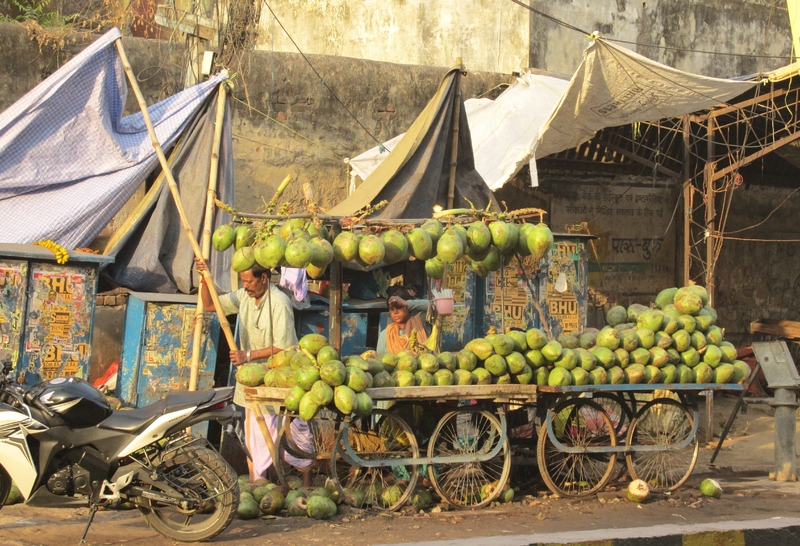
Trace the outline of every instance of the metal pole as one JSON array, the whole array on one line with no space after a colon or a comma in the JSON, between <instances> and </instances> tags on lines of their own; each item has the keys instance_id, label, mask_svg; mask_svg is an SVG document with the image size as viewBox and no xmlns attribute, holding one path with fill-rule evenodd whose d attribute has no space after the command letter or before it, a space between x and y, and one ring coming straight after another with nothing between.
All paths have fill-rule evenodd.
<instances>
[{"instance_id":1,"label":"metal pole","mask_svg":"<svg viewBox=\"0 0 800 546\"><path fill-rule=\"evenodd\" d=\"M706 257L706 269L705 282L709 300L709 305L713 306L715 289L714 262L715 232L715 197L713 187L714 129L714 119L710 115L707 122L707 153L706 164L704 168L704 184L706 204L705 217Z\"/></svg>"},{"instance_id":2,"label":"metal pole","mask_svg":"<svg viewBox=\"0 0 800 546\"><path fill-rule=\"evenodd\" d=\"M784 388L776 388L774 399L770 405L775 408L775 440L774 457L775 463L774 480L781 482L796 482L796 415L798 406L795 391Z\"/></svg>"},{"instance_id":3,"label":"metal pole","mask_svg":"<svg viewBox=\"0 0 800 546\"><path fill-rule=\"evenodd\" d=\"M185 233L192 247L195 257L202 260L202 251L189 224L176 182L172 174L171 169L158 140L143 96L137 82L120 39L114 43L117 49L127 77L136 97L153 146L166 179L182 224ZM201 272L206 283L220 321L220 325L225 335L231 350L237 350L237 346L223 310L209 270L205 270Z\"/></svg>"},{"instance_id":4,"label":"metal pole","mask_svg":"<svg viewBox=\"0 0 800 546\"><path fill-rule=\"evenodd\" d=\"M227 97L225 83L219 86L213 139L212 144L206 205L204 216L204 226L201 241L201 247L204 261L210 258L211 235L214 219L216 193L218 180L219 154L226 102ZM202 341L204 311L201 293L198 289L197 302L193 339L192 354L188 391L193 391L197 389Z\"/></svg>"}]
</instances>

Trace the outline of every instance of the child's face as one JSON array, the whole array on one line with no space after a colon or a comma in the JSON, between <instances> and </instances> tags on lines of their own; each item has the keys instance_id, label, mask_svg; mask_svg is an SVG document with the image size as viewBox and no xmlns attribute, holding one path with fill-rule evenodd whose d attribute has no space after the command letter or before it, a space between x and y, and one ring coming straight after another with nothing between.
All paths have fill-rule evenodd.
<instances>
[{"instance_id":1,"label":"child's face","mask_svg":"<svg viewBox=\"0 0 800 546\"><path fill-rule=\"evenodd\" d=\"M392 307L389 311L392 320L396 323L402 324L406 323L410 315L407 307Z\"/></svg>"}]
</instances>

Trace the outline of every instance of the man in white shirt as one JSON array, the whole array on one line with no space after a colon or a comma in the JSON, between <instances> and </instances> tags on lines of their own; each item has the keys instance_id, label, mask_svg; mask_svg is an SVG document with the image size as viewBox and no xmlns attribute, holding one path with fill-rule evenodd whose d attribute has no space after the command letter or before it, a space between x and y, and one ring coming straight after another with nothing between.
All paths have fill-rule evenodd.
<instances>
[{"instance_id":1,"label":"man in white shirt","mask_svg":"<svg viewBox=\"0 0 800 546\"><path fill-rule=\"evenodd\" d=\"M226 315L239 313L239 330L240 350L230 350L230 362L238 367L249 362L266 362L269 357L297 344L292 306L287 295L269 282L269 271L257 264L239 274L243 288L219 297L222 309ZM245 439L252 459L250 463L251 480L264 476L273 460L259 427L254 412L246 408ZM292 436L303 445L311 439L307 424L295 418L292 422ZM304 481L308 480L311 461L296 458L284 453L285 460L304 474ZM211 295L201 279L200 289L204 310L215 312ZM273 440L277 445L277 414L265 414L265 422ZM237 382L233 401L240 406L246 406L241 384ZM201 271L207 267L205 263L195 260L197 270Z\"/></svg>"}]
</instances>

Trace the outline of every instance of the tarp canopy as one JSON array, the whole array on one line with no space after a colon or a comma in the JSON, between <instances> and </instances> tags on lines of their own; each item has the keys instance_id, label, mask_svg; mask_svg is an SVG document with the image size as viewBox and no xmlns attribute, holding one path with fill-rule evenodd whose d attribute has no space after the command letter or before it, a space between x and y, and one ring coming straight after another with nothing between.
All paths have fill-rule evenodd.
<instances>
[{"instance_id":1,"label":"tarp canopy","mask_svg":"<svg viewBox=\"0 0 800 546\"><path fill-rule=\"evenodd\" d=\"M371 204L387 199L389 205L377 213L372 218L427 218L431 216L434 205L446 206L450 171L451 151L455 125L453 112L455 101L462 101L459 110L457 164L456 171L454 207L468 206L467 199L480 209L490 204L497 207L493 194L475 168L469 123L461 94L456 92L460 69L452 69L444 78L437 92L404 135L397 140L389 154L350 196L329 211L333 215L349 215Z\"/></svg>"},{"instance_id":2,"label":"tarp canopy","mask_svg":"<svg viewBox=\"0 0 800 546\"><path fill-rule=\"evenodd\" d=\"M68 248L87 246L128 200L158 162L141 113L123 117L127 88L123 67L113 43L122 37L116 28L100 38L25 95L0 115L0 227L3 242L29 243L48 238ZM212 94L224 77L216 76L148 108L160 143L166 148L172 144L208 97Z\"/></svg>"},{"instance_id":3,"label":"tarp canopy","mask_svg":"<svg viewBox=\"0 0 800 546\"><path fill-rule=\"evenodd\" d=\"M751 89L757 82L704 77L680 71L659 63L602 39L596 39L585 49L583 62L569 81L543 75L523 74L495 100L473 99L465 101L472 137L475 167L491 189L498 189L517 174L525 164L529 164L532 184L538 185L535 159L575 147L590 139L601 129L638 122L655 121L711 108ZM354 171L363 178L377 168L388 156L376 147L350 160ZM386 143L386 148L393 149L394 139Z\"/></svg>"},{"instance_id":4,"label":"tarp canopy","mask_svg":"<svg viewBox=\"0 0 800 546\"><path fill-rule=\"evenodd\" d=\"M712 78L684 72L656 62L625 48L614 45L603 39L595 39L585 51L583 62L572 78L560 102L540 130L534 157L540 158L568 149L574 148L590 139L601 129L625 125L636 122L656 121L708 109L750 90L757 82Z\"/></svg>"},{"instance_id":5,"label":"tarp canopy","mask_svg":"<svg viewBox=\"0 0 800 546\"><path fill-rule=\"evenodd\" d=\"M137 291L165 293L190 293L193 287L193 250L185 233L172 196L162 172L144 198L109 242L104 254L116 256L115 263L104 270L103 274L114 283ZM196 239L200 240L204 222L210 164L212 154L218 91L208 98L181 135L169 159L171 170L179 189L184 210ZM234 206L234 183L231 120L232 111L226 107L219 153L217 192L220 200ZM211 252L209 269L219 290L225 292L230 291L230 272L232 252ZM220 210L216 214L214 227L231 221L230 214Z\"/></svg>"}]
</instances>

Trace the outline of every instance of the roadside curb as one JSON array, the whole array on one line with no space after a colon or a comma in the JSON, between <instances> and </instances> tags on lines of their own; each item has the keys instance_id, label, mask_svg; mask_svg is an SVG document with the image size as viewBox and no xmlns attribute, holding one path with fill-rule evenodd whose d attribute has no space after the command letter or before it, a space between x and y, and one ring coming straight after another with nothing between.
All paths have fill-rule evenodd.
<instances>
[{"instance_id":1,"label":"roadside curb","mask_svg":"<svg viewBox=\"0 0 800 546\"><path fill-rule=\"evenodd\" d=\"M579 546L765 546L800 544L800 518L773 518L775 519L744 521L731 521L686 525L676 525L670 524L645 527L550 533L540 533L527 535L483 537L416 543L419 546L545 546L569 544Z\"/></svg>"}]
</instances>

